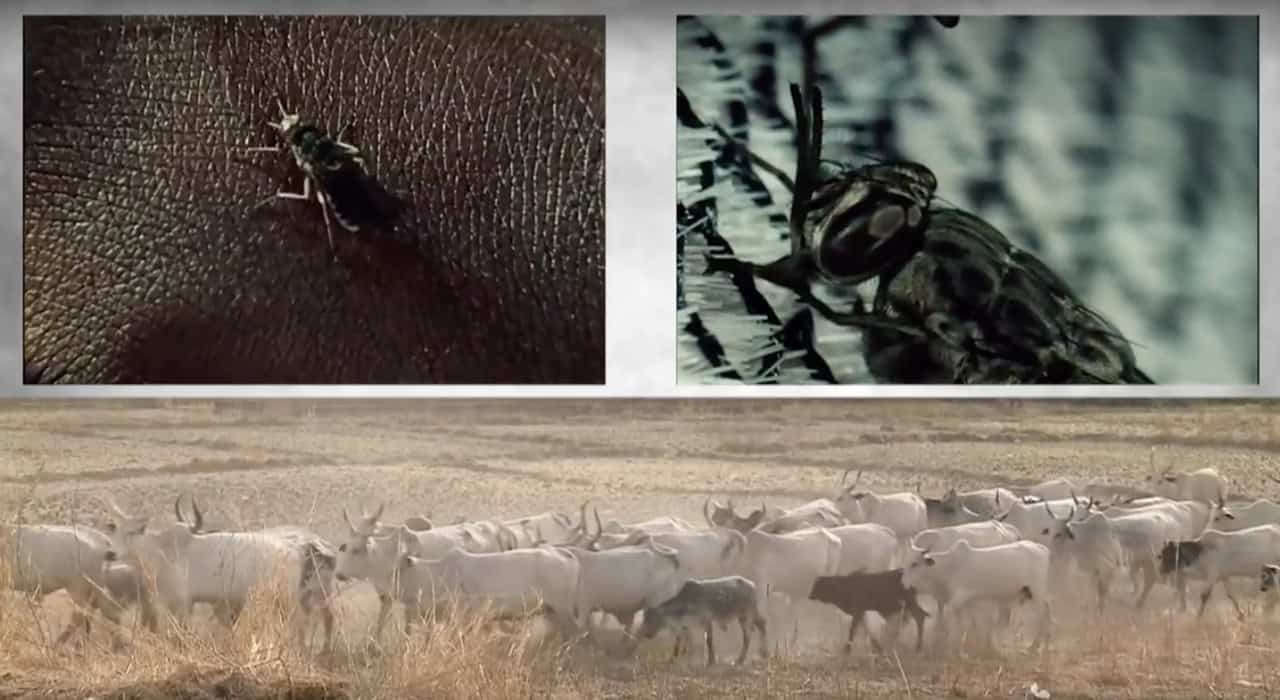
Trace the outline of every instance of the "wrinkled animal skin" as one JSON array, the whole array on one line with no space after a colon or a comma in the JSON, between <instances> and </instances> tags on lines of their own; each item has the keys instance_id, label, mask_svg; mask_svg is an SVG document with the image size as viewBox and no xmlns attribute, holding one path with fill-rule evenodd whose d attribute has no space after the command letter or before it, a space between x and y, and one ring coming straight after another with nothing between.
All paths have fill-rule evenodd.
<instances>
[{"instance_id":1,"label":"wrinkled animal skin","mask_svg":"<svg viewBox=\"0 0 1280 700\"><path fill-rule=\"evenodd\" d=\"M27 383L599 383L604 381L604 107L603 18L210 17L27 17L24 28L24 372ZM331 133L351 122L344 139L359 145L379 182L406 203L404 243L335 228L336 256L329 245L317 202L276 201L255 212L252 205L278 190L301 192L302 176L287 154L247 153L250 146L278 145L276 100Z\"/></svg>"}]
</instances>

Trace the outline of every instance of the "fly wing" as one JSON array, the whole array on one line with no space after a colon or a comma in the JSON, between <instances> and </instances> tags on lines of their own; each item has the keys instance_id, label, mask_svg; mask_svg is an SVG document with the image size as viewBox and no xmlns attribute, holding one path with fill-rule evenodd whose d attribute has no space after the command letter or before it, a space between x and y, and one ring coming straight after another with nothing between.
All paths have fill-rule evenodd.
<instances>
[{"instance_id":1,"label":"fly wing","mask_svg":"<svg viewBox=\"0 0 1280 700\"><path fill-rule=\"evenodd\" d=\"M398 222L404 210L404 202L389 192L356 161L344 160L332 167L315 170L316 178L328 197L335 217L341 226L349 231L378 230L389 234L398 232Z\"/></svg>"}]
</instances>

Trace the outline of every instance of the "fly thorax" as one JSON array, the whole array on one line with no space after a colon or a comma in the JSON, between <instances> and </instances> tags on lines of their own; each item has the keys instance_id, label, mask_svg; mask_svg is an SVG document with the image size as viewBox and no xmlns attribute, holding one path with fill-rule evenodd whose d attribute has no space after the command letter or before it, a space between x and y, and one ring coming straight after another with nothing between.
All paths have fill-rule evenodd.
<instances>
[{"instance_id":1,"label":"fly thorax","mask_svg":"<svg viewBox=\"0 0 1280 700\"><path fill-rule=\"evenodd\" d=\"M310 125L302 125L292 129L287 138L291 146L298 158L309 161L314 161L323 144L328 141L317 127Z\"/></svg>"}]
</instances>

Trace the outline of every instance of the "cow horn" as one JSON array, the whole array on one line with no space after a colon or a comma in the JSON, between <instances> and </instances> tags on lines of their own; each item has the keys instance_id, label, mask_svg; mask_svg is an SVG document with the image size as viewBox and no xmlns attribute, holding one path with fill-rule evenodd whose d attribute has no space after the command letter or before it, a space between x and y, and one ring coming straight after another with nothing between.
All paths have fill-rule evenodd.
<instances>
[{"instance_id":1,"label":"cow horn","mask_svg":"<svg viewBox=\"0 0 1280 700\"><path fill-rule=\"evenodd\" d=\"M358 534L359 530L355 527L350 518L348 510L345 506L342 510L343 516L345 521L348 525L352 534Z\"/></svg>"},{"instance_id":2,"label":"cow horn","mask_svg":"<svg viewBox=\"0 0 1280 700\"><path fill-rule=\"evenodd\" d=\"M194 496L190 497L193 516L194 518L193 530L200 533L203 529L204 520L203 515Z\"/></svg>"},{"instance_id":3,"label":"cow horn","mask_svg":"<svg viewBox=\"0 0 1280 700\"><path fill-rule=\"evenodd\" d=\"M375 522L379 521L385 509L385 502L380 502L380 503L376 511L372 514L371 519Z\"/></svg>"},{"instance_id":4,"label":"cow horn","mask_svg":"<svg viewBox=\"0 0 1280 700\"><path fill-rule=\"evenodd\" d=\"M852 493L857 487L860 482L863 472L864 471L860 469L856 475L854 480L852 484L844 491L847 493Z\"/></svg>"},{"instance_id":5,"label":"cow horn","mask_svg":"<svg viewBox=\"0 0 1280 700\"><path fill-rule=\"evenodd\" d=\"M185 520L181 512L180 507L180 503L182 495L179 493L174 502L174 510L176 521L179 523L185 524Z\"/></svg>"},{"instance_id":6,"label":"cow horn","mask_svg":"<svg viewBox=\"0 0 1280 700\"><path fill-rule=\"evenodd\" d=\"M109 508L116 517L122 520L128 519L128 517L112 497L108 502Z\"/></svg>"},{"instance_id":7,"label":"cow horn","mask_svg":"<svg viewBox=\"0 0 1280 700\"><path fill-rule=\"evenodd\" d=\"M593 507L593 513L595 521L597 525L597 531L594 537L587 546L588 549L594 549L603 534L603 529L598 511L599 510Z\"/></svg>"},{"instance_id":8,"label":"cow horn","mask_svg":"<svg viewBox=\"0 0 1280 700\"><path fill-rule=\"evenodd\" d=\"M590 499L586 499L580 506L580 520L578 525L575 529L583 534L588 534L586 517L588 504Z\"/></svg>"},{"instance_id":9,"label":"cow horn","mask_svg":"<svg viewBox=\"0 0 1280 700\"><path fill-rule=\"evenodd\" d=\"M840 488L843 489L847 481L847 477L849 473L854 469L852 468L848 468L844 470L840 484Z\"/></svg>"},{"instance_id":10,"label":"cow horn","mask_svg":"<svg viewBox=\"0 0 1280 700\"><path fill-rule=\"evenodd\" d=\"M712 520L709 509L711 501L711 498L708 496L704 503L703 511L704 517L709 527L716 528L716 523Z\"/></svg>"}]
</instances>

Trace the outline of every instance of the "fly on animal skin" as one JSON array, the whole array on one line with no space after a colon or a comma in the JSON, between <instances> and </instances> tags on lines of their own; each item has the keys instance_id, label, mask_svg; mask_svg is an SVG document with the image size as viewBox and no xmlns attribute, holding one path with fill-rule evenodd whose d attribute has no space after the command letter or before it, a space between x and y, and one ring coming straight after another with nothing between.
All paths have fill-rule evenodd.
<instances>
[{"instance_id":1,"label":"fly on animal skin","mask_svg":"<svg viewBox=\"0 0 1280 700\"><path fill-rule=\"evenodd\" d=\"M289 112L278 102L281 120L267 123L282 136L283 146L251 147L250 152L282 152L287 149L304 176L302 193L279 191L256 204L254 210L278 199L309 201L313 191L322 211L330 247L337 254L329 215L345 230L356 233L366 229L394 230L394 222L400 210L400 203L369 174L363 155L358 148L342 140L346 126L333 138L315 125L302 122L299 114Z\"/></svg>"},{"instance_id":2,"label":"fly on animal skin","mask_svg":"<svg viewBox=\"0 0 1280 700\"><path fill-rule=\"evenodd\" d=\"M799 148L791 214L792 253L764 266L738 261L716 263L719 269L741 270L794 291L815 310L833 322L861 329L866 365L878 380L899 383L1153 383L1138 367L1130 344L1114 326L1083 302L1062 279L1030 253L1013 245L999 231L968 211L935 206L936 176L921 163L900 162L844 167L834 175L821 174L821 96L815 87L807 100L793 84ZM837 311L812 294L811 284L820 280L846 289L876 278L876 294L869 310L859 298L851 311Z\"/></svg>"}]
</instances>

